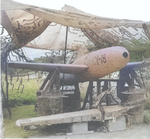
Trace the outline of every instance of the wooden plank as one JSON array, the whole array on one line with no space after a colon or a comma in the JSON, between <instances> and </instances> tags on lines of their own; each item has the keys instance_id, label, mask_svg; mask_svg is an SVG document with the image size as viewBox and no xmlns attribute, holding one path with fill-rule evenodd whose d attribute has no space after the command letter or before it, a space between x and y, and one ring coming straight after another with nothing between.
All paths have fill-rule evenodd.
<instances>
[{"instance_id":1,"label":"wooden plank","mask_svg":"<svg viewBox=\"0 0 150 139\"><path fill-rule=\"evenodd\" d=\"M128 105L128 109L130 109L141 106L142 105L146 102L146 99L142 98L144 99L140 99L133 101L128 102L123 105L127 107Z\"/></svg>"},{"instance_id":2,"label":"wooden plank","mask_svg":"<svg viewBox=\"0 0 150 139\"><path fill-rule=\"evenodd\" d=\"M138 89L132 89L131 91L127 92L122 92L120 93L127 94L136 94L134 95L139 94L143 94L147 91L144 89L140 89L142 88Z\"/></svg>"},{"instance_id":3,"label":"wooden plank","mask_svg":"<svg viewBox=\"0 0 150 139\"><path fill-rule=\"evenodd\" d=\"M142 103L145 101L142 99L138 100L132 102L129 102L129 105L134 105L132 106L123 106L121 105L107 106L100 107L102 108L101 111L98 109L92 109L80 111L66 113L53 115L37 117L25 119L21 119L16 121L16 125L20 127L26 127L30 129L30 128L34 126L35 127L40 127L46 125L58 124L69 123L87 122L90 121L101 121L113 119L117 118L127 113L129 110L138 107Z\"/></svg>"},{"instance_id":4,"label":"wooden plank","mask_svg":"<svg viewBox=\"0 0 150 139\"><path fill-rule=\"evenodd\" d=\"M113 106L104 106L105 117L105 121L106 120L117 118L121 116L127 112L127 108L123 106L119 105L115 105Z\"/></svg>"},{"instance_id":5,"label":"wooden plank","mask_svg":"<svg viewBox=\"0 0 150 139\"><path fill-rule=\"evenodd\" d=\"M89 109L91 110L86 110L74 112L60 114L54 115L44 116L31 118L25 119L21 119L16 121L16 125L20 127L26 127L34 126L38 127L36 126L50 125L55 124L72 123L79 122L96 121L101 121L101 111L100 113L99 109Z\"/></svg>"},{"instance_id":6,"label":"wooden plank","mask_svg":"<svg viewBox=\"0 0 150 139\"><path fill-rule=\"evenodd\" d=\"M133 101L125 103L123 106L121 105L108 106L104 106L103 109L103 110L105 114L105 120L111 119L119 117L127 112L131 109L138 107L144 104L146 100L143 98L144 99L140 99Z\"/></svg>"},{"instance_id":7,"label":"wooden plank","mask_svg":"<svg viewBox=\"0 0 150 139\"><path fill-rule=\"evenodd\" d=\"M102 99L107 93L107 92L111 92L107 90L103 92L102 92L97 96L97 100L93 105L92 107L94 108L99 107L97 106L101 103L100 102Z\"/></svg>"},{"instance_id":8,"label":"wooden plank","mask_svg":"<svg viewBox=\"0 0 150 139\"><path fill-rule=\"evenodd\" d=\"M105 78L101 78L97 81L112 81L117 82L121 80L119 79L115 79L107 78L109 79Z\"/></svg>"}]
</instances>

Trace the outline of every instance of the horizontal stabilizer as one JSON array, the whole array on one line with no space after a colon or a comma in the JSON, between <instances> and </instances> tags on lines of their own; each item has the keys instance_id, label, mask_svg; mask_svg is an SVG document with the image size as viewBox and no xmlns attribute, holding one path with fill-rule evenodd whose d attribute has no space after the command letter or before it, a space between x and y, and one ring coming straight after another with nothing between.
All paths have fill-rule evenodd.
<instances>
[{"instance_id":1,"label":"horizontal stabilizer","mask_svg":"<svg viewBox=\"0 0 150 139\"><path fill-rule=\"evenodd\" d=\"M124 70L125 69L138 68L146 66L149 64L150 64L150 63L146 63L143 61L141 62L130 62L122 69Z\"/></svg>"}]
</instances>

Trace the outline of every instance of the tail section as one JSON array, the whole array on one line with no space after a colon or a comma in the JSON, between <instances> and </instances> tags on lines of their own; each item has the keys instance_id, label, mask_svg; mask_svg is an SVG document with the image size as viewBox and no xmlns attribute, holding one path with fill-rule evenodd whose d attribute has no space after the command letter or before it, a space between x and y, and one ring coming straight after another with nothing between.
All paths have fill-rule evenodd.
<instances>
[{"instance_id":1,"label":"tail section","mask_svg":"<svg viewBox=\"0 0 150 139\"><path fill-rule=\"evenodd\" d=\"M80 46L82 45L77 45L73 46L74 49L72 50L75 50L71 55L67 61L68 64L72 63L77 59L89 53L88 49L85 47Z\"/></svg>"},{"instance_id":2,"label":"tail section","mask_svg":"<svg viewBox=\"0 0 150 139\"><path fill-rule=\"evenodd\" d=\"M81 45L77 51L77 54L76 59L77 59L89 53L88 49L85 47L81 47Z\"/></svg>"}]
</instances>

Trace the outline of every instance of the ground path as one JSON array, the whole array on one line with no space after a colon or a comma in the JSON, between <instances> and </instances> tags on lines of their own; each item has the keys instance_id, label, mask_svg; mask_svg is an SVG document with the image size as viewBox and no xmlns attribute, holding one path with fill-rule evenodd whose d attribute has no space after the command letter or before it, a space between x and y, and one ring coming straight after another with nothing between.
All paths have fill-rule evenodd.
<instances>
[{"instance_id":1,"label":"ground path","mask_svg":"<svg viewBox=\"0 0 150 139\"><path fill-rule=\"evenodd\" d=\"M95 132L91 134L74 135L68 135L70 136L64 135L64 133L59 133L54 136L54 135L43 136L39 136L29 137L32 138L41 138L58 139L150 139L150 124L146 124L142 123L143 124L136 124L132 125L129 127L127 127L127 129L123 131L108 132L106 133L99 132Z\"/></svg>"}]
</instances>

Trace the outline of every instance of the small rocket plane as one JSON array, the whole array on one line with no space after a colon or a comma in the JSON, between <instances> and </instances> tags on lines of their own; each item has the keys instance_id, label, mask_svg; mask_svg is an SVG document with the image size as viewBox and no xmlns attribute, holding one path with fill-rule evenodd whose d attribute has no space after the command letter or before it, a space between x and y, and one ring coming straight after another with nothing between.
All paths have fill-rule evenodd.
<instances>
[{"instance_id":1,"label":"small rocket plane","mask_svg":"<svg viewBox=\"0 0 150 139\"><path fill-rule=\"evenodd\" d=\"M98 50L85 55L77 59L71 64L55 64L43 63L39 63L25 62L27 63L19 62L10 62L8 66L12 68L23 69L37 70L41 71L54 72L57 67L61 73L65 73L63 77L61 79L63 78L63 85L67 85L86 81L95 80L105 76L109 74L119 70L126 66L130 59L130 56L128 50L123 47L119 46L113 46L115 47L111 47Z\"/></svg>"}]
</instances>

